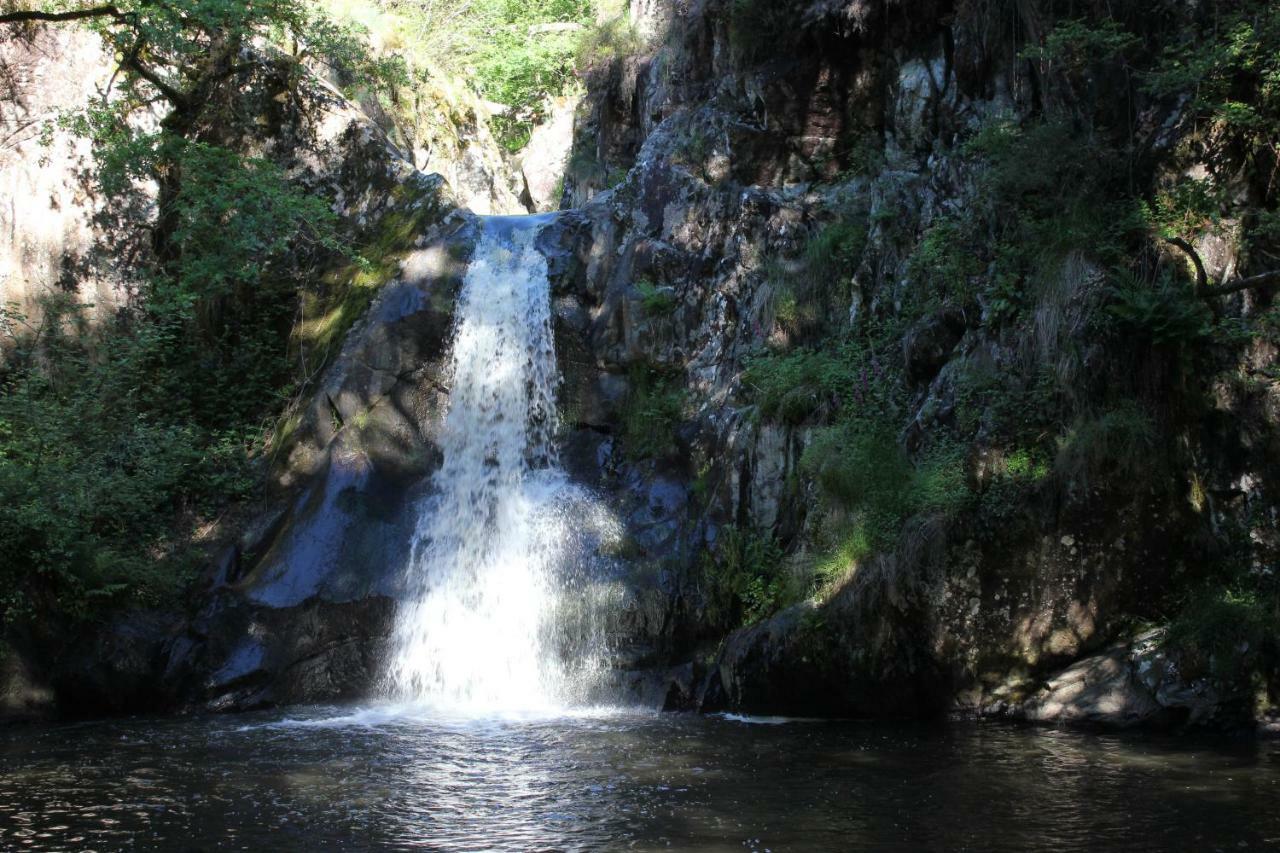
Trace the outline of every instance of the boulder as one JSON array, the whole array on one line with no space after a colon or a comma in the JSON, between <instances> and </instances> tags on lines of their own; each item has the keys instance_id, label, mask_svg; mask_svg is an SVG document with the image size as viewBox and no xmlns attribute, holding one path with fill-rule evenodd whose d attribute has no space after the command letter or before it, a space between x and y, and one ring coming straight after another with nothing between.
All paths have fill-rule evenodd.
<instances>
[{"instance_id":1,"label":"boulder","mask_svg":"<svg viewBox=\"0 0 1280 853\"><path fill-rule=\"evenodd\" d=\"M1189 679L1180 672L1176 653L1165 649L1163 630L1153 630L1144 633L1131 642L1114 646L1103 653L1080 660L1048 679L1040 689L1024 703L1020 715L1033 722L1067 724L1089 724L1117 728L1135 726L1208 725L1215 721L1233 723L1228 718L1240 712L1223 687L1207 679Z\"/></svg>"},{"instance_id":2,"label":"boulder","mask_svg":"<svg viewBox=\"0 0 1280 853\"><path fill-rule=\"evenodd\" d=\"M520 167L525 189L525 203L531 211L539 213L558 210L561 206L567 164L574 140L575 113L578 99L566 97L554 100L546 120L534 128L528 143L521 154Z\"/></svg>"},{"instance_id":3,"label":"boulder","mask_svg":"<svg viewBox=\"0 0 1280 853\"><path fill-rule=\"evenodd\" d=\"M1121 727L1148 722L1161 712L1162 708L1145 686L1134 677L1127 647L1121 646L1106 653L1081 660L1051 678L1039 692L1026 704L1024 712L1026 719L1037 722L1074 723L1090 723Z\"/></svg>"}]
</instances>

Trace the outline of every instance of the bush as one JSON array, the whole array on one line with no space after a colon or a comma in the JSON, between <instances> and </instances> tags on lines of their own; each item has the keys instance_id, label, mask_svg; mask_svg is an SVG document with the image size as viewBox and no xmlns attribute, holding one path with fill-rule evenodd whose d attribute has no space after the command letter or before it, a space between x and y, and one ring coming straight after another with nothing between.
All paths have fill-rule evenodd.
<instances>
[{"instance_id":1,"label":"bush","mask_svg":"<svg viewBox=\"0 0 1280 853\"><path fill-rule=\"evenodd\" d=\"M637 54L643 47L643 42L631 22L628 10L624 8L611 13L595 14L596 24L588 29L578 42L575 62L579 74L587 74L593 69L609 65L620 59Z\"/></svg>"},{"instance_id":2,"label":"bush","mask_svg":"<svg viewBox=\"0 0 1280 853\"><path fill-rule=\"evenodd\" d=\"M675 430L685 420L686 393L682 377L651 366L640 366L632 369L630 376L630 389L622 415L622 445L628 457L634 460L669 455L675 451Z\"/></svg>"},{"instance_id":3,"label":"bush","mask_svg":"<svg viewBox=\"0 0 1280 853\"><path fill-rule=\"evenodd\" d=\"M1208 307L1192 293L1190 285L1175 283L1164 277L1155 286L1142 281L1124 271L1118 271L1108 292L1111 301L1105 310L1119 334L1153 345L1169 349L1178 349L1204 341L1212 335L1212 318Z\"/></svg>"},{"instance_id":4,"label":"bush","mask_svg":"<svg viewBox=\"0 0 1280 853\"><path fill-rule=\"evenodd\" d=\"M1024 57L1045 62L1060 62L1073 71L1082 71L1093 65L1120 57L1141 47L1141 38L1127 31L1119 22L1109 19L1093 22L1083 19L1070 19L1057 23L1046 38L1043 45L1033 47L1023 52Z\"/></svg>"},{"instance_id":5,"label":"bush","mask_svg":"<svg viewBox=\"0 0 1280 853\"><path fill-rule=\"evenodd\" d=\"M137 302L95 330L69 299L53 299L45 303L40 328L32 328L10 308L3 323L14 345L0 391L0 581L6 589L0 618L88 617L117 602L153 603L180 590L199 553L192 529L259 486L252 459L264 448L271 419L294 383L286 344L299 288L313 276L316 263L345 253L325 201L300 193L273 164L163 135L115 140L104 149L100 181L127 180L129 171L112 173L120 150L140 151L181 168L186 178L163 200L163 252L147 270ZM150 168L142 159L122 166L127 170Z\"/></svg>"},{"instance_id":6,"label":"bush","mask_svg":"<svg viewBox=\"0 0 1280 853\"><path fill-rule=\"evenodd\" d=\"M704 557L702 575L706 582L705 592L710 621L724 625L751 624L799 600L803 593L786 568L783 550L771 536L743 531L728 525L721 529L715 552Z\"/></svg>"},{"instance_id":7,"label":"bush","mask_svg":"<svg viewBox=\"0 0 1280 853\"><path fill-rule=\"evenodd\" d=\"M762 418L793 424L801 423L828 407L832 384L839 384L843 374L843 364L830 354L808 350L800 350L784 355L763 355L748 359L743 381L751 397L757 403Z\"/></svg>"},{"instance_id":8,"label":"bush","mask_svg":"<svg viewBox=\"0 0 1280 853\"><path fill-rule=\"evenodd\" d=\"M742 381L764 418L794 424L832 414L843 408L846 412L878 410L890 405L894 390L887 371L880 360L852 341L831 342L827 348L795 350L789 353L769 353L748 358Z\"/></svg>"},{"instance_id":9,"label":"bush","mask_svg":"<svg viewBox=\"0 0 1280 853\"><path fill-rule=\"evenodd\" d=\"M1276 627L1280 622L1280 597L1263 593L1251 585L1223 588L1209 585L1190 594L1171 624L1165 637L1165 646L1179 652L1185 675L1190 678L1210 676L1222 680L1230 686L1240 686L1262 667L1274 667L1280 647L1280 635Z\"/></svg>"},{"instance_id":10,"label":"bush","mask_svg":"<svg viewBox=\"0 0 1280 853\"><path fill-rule=\"evenodd\" d=\"M1138 247L1147 228L1141 206L1118 177L1127 173L1121 156L1094 134L1079 130L1065 119L1052 117L1023 125L1006 118L989 121L963 145L965 154L983 167L978 176L975 204L962 215L944 218L927 230L911 260L912 277L926 285L924 293L915 299L924 310L942 301L960 305L979 296L991 323L1015 322L1029 301L1024 297L1030 286L1060 274L1064 258L1075 254L1099 264L1114 266L1128 260L1131 250Z\"/></svg>"},{"instance_id":11,"label":"bush","mask_svg":"<svg viewBox=\"0 0 1280 853\"><path fill-rule=\"evenodd\" d=\"M674 312L678 305L678 301L671 287L659 287L650 281L642 279L636 281L634 286L641 298L641 304L645 313L654 316L667 316Z\"/></svg>"},{"instance_id":12,"label":"bush","mask_svg":"<svg viewBox=\"0 0 1280 853\"><path fill-rule=\"evenodd\" d=\"M1059 477L1065 482L1086 481L1093 475L1106 472L1116 484L1136 487L1157 477L1164 467L1157 456L1157 433L1151 418L1132 401L1126 401L1096 417L1080 418L1061 441L1055 466Z\"/></svg>"},{"instance_id":13,"label":"bush","mask_svg":"<svg viewBox=\"0 0 1280 853\"><path fill-rule=\"evenodd\" d=\"M81 618L119 601L151 605L182 590L193 565L179 514L207 516L232 500L247 496L259 481L250 468L250 451L260 439L253 422L225 415L215 420L205 412L222 395L233 411L242 398L231 376L195 376L198 366L169 363L176 334L138 318L134 329L119 325L103 330L96 340L45 340L41 356L9 370L0 395L0 580L5 590L0 619L65 615ZM272 399L265 393L259 407Z\"/></svg>"},{"instance_id":14,"label":"bush","mask_svg":"<svg viewBox=\"0 0 1280 853\"><path fill-rule=\"evenodd\" d=\"M971 221L957 217L943 217L931 225L924 233L908 261L908 272L920 288L909 295L913 313L921 314L945 305L964 307L973 299L977 291L977 278L985 272L985 264L973 248L973 225Z\"/></svg>"},{"instance_id":15,"label":"bush","mask_svg":"<svg viewBox=\"0 0 1280 853\"><path fill-rule=\"evenodd\" d=\"M867 234L865 223L859 221L842 219L828 224L815 234L806 244L803 257L810 289L822 294L828 294L844 299L848 299L851 280L866 244Z\"/></svg>"},{"instance_id":16,"label":"bush","mask_svg":"<svg viewBox=\"0 0 1280 853\"><path fill-rule=\"evenodd\" d=\"M1191 24L1179 39L1172 39L1157 63L1143 76L1146 90L1161 97L1178 97L1191 92L1191 106L1201 118L1209 120L1231 140L1259 150L1272 144L1280 124L1280 89L1275 82L1280 76L1280 8L1267 0L1248 0L1215 8L1212 15L1201 19L1203 25Z\"/></svg>"},{"instance_id":17,"label":"bush","mask_svg":"<svg viewBox=\"0 0 1280 853\"><path fill-rule=\"evenodd\" d=\"M343 0L322 0L337 16L353 18L375 30L381 44L405 55L413 73L408 92L398 93L396 100L407 125L430 119L415 114L421 101L435 106L434 90L451 85L451 78L464 80L481 98L506 108L491 120L498 142L510 152L524 147L534 126L545 117L547 100L575 91L581 74L641 49L623 5L611 0L387 0L375 5ZM450 118L448 124L465 127L472 119ZM445 130L457 134L458 127Z\"/></svg>"},{"instance_id":18,"label":"bush","mask_svg":"<svg viewBox=\"0 0 1280 853\"><path fill-rule=\"evenodd\" d=\"M856 516L837 535L837 542L825 553L819 557L814 566L814 579L819 592L831 589L848 576L851 568L860 565L882 548L866 518Z\"/></svg>"},{"instance_id":19,"label":"bush","mask_svg":"<svg viewBox=\"0 0 1280 853\"><path fill-rule=\"evenodd\" d=\"M891 551L898 545L902 530L909 518L921 514L950 515L964 508L971 499L965 453L960 445L948 443L929 448L914 463L900 446L887 422L851 422L819 432L801 458L801 468L817 481L824 504L837 512L843 528L830 537L840 541L832 555L818 565L819 575L833 575L837 563L845 567L876 552Z\"/></svg>"}]
</instances>

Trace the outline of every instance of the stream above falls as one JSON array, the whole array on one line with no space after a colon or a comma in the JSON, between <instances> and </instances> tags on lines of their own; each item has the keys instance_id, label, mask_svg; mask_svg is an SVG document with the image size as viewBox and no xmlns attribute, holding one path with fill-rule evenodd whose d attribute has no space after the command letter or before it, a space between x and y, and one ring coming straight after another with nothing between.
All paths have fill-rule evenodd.
<instances>
[{"instance_id":1,"label":"stream above falls","mask_svg":"<svg viewBox=\"0 0 1280 853\"><path fill-rule=\"evenodd\" d=\"M1280 813L1257 805L1280 801L1280 741L1105 735L994 724L910 725L852 722L760 721L596 709L562 715L469 717L378 705L359 709L315 708L234 715L10 727L0 731L0 849L262 850L266 849L513 850L984 850L1257 850L1280 844Z\"/></svg>"}]
</instances>

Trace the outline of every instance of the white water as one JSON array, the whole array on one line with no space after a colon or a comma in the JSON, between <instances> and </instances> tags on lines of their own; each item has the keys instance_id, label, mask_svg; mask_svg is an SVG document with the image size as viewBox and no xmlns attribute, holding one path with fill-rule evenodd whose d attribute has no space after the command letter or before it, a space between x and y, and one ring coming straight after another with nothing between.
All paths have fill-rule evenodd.
<instances>
[{"instance_id":1,"label":"white water","mask_svg":"<svg viewBox=\"0 0 1280 853\"><path fill-rule=\"evenodd\" d=\"M408 590L398 615L391 680L396 697L461 712L546 711L574 704L599 671L602 650L599 638L570 637L565 613L583 579L571 553L585 527L609 528L609 518L582 491L571 486L559 467L555 445L557 372L552 335L546 261L533 245L543 217L487 218L458 299L451 360L450 401L440 440L443 459L420 517L407 576Z\"/></svg>"}]
</instances>

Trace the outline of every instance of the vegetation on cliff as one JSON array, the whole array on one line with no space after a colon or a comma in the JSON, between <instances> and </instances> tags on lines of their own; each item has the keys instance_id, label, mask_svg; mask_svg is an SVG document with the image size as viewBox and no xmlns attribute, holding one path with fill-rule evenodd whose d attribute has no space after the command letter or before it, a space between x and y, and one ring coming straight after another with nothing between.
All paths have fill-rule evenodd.
<instances>
[{"instance_id":1,"label":"vegetation on cliff","mask_svg":"<svg viewBox=\"0 0 1280 853\"><path fill-rule=\"evenodd\" d=\"M511 153L523 148L534 126L546 117L549 99L580 89L581 71L632 38L625 8L609 0L478 0L433 0L425 3L390 0L372 4L325 0L325 5L338 20L350 20L370 29L374 41L403 58L408 67L408 79L384 104L407 124L438 122L445 117L421 114L422 93L451 80L462 80L482 99L499 142Z\"/></svg>"},{"instance_id":2,"label":"vegetation on cliff","mask_svg":"<svg viewBox=\"0 0 1280 853\"><path fill-rule=\"evenodd\" d=\"M249 43L278 30L308 34L305 49L374 76L393 72L393 64L367 62L354 34L325 23L302 4L255 6L203 1L178 7L121 4L88 18L120 56L113 97L64 114L59 124L93 142L95 192L109 201L100 216L115 252L130 258L136 293L111 322L94 328L86 321L85 306L51 293L37 322L6 309L1 325L10 342L0 397L0 553L4 617L90 614L96 605L120 601L145 605L181 589L196 553L189 546L232 500L250 495L258 483L250 461L262 452L270 419L300 377L289 362L287 340L298 293L325 263L350 252L328 201L292 185L278 165L213 142L208 130L238 97L239 77L257 62ZM165 105L156 130L133 118L158 98ZM148 184L158 187L153 221L141 219Z\"/></svg>"},{"instance_id":3,"label":"vegetation on cliff","mask_svg":"<svg viewBox=\"0 0 1280 853\"><path fill-rule=\"evenodd\" d=\"M741 375L744 398L770 423L804 431L807 443L800 471L811 496L804 527L787 540L792 592L759 598L749 580L770 573L746 566L734 538L708 575L738 596L740 612L756 620L802 597L847 581L877 554L908 554L949 529L948 541L990 542L994 549L1041 533L1047 518L1085 507L1155 507L1176 518L1189 500L1193 522L1213 527L1160 582L1130 615L1135 621L1173 623L1167 641L1205 674L1275 673L1280 662L1280 605L1275 544L1245 512L1230 523L1203 522L1239 495L1205 492L1223 385L1273 382L1274 376L1241 375L1235 364L1275 338L1274 287L1280 283L1276 172L1280 157L1280 14L1270 2L1238 2L1151 18L1149 4L957 4L955 25L968 33L999 23L1017 34L1015 74L1028 82L1030 109L932 131L930 164L962 177L963 193L915 226L911 214L871 203L903 191L903 154L875 130L858 129L834 152L808 242L765 259L760 272L771 291L773 330ZM729 39L743 75L777 73L783 55L857 33L865 21L824 19L821 9L737 0L728 7ZM1215 281L1200 253L1223 246L1236 258ZM772 542L771 530L739 534ZM951 96L955 79L933 80Z\"/></svg>"},{"instance_id":4,"label":"vegetation on cliff","mask_svg":"<svg viewBox=\"0 0 1280 853\"><path fill-rule=\"evenodd\" d=\"M1133 547L1111 521L1168 525L1167 565L1138 567L1130 555L1097 564L1141 568L1148 588L1125 599L1105 627L1053 647L1055 661L1142 624L1163 624L1189 667L1241 683L1280 663L1278 550L1266 504L1248 503L1235 458L1275 471L1269 404L1280 323L1272 298L1279 279L1280 11L1260 0L1202 6L1040 1L931 3L917 16L894 4L725 1L694 12L712 26L670 35L671 51L619 74L615 58L638 44L621 11L584 0L327 3L328 15L299 0L248 6L215 0L0 14L0 22L85 22L99 31L121 63L109 97L61 120L95 145L96 185L138 281L134 302L106 327L90 328L70 301L53 299L36 327L10 309L0 319L16 345L0 379L0 548L8 614L92 613L95 601L147 602L176 587L203 526L256 489L277 416L314 376L383 280L418 222L410 213L357 229L258 152L241 125L243 75L270 72L290 87L309 71L327 75L412 148L430 88L460 74L488 105L444 124L492 120L505 147L518 150L553 96L589 79L626 103L611 120L678 128L638 160L644 132L582 122L571 170L618 189L616 214L644 195L643 216L615 216L618 229L643 228L645 270L625 270L627 316L682 341L657 358L643 333L619 360L616 409L619 467L699 471L690 493L711 519L690 549L707 619L723 630L766 619L799 600L831 601L873 565L891 590L909 587L926 557L949 549L955 566L973 566L975 614L1010 576L1023 592L1040 582L1016 562L1038 548L1078 560L1066 520L1107 532L1098 549ZM744 416L788 436L783 508L757 529L749 523L747 464L720 513L706 434L718 428L698 405L730 362ZM690 382L683 362L708 342L687 340L694 328L740 337ZM673 234L686 185L717 199ZM724 237L748 206L796 214ZM1029 641L989 669L1039 666L1042 650ZM136 232L148 185L156 188L155 213L142 240ZM777 93L813 99L790 126ZM159 104L158 126L133 119ZM705 69L680 66L702 50ZM894 22L872 39L877 14ZM719 325L698 326L716 304Z\"/></svg>"},{"instance_id":5,"label":"vegetation on cliff","mask_svg":"<svg viewBox=\"0 0 1280 853\"><path fill-rule=\"evenodd\" d=\"M380 284L395 273L395 259L421 228L412 186L387 189L399 210L363 227L336 215L332 199L290 176L287 140L271 160L258 154L279 108L262 100L263 89L288 102L308 73L329 77L349 95L394 118L387 130L420 124L474 126L484 115L454 116L451 98L428 94L464 75L479 95L495 102L495 126L508 148L520 147L548 97L574 84L575 66L613 16L586 1L349 4L286 0L250 4L217 0L160 3L123 1L109 4L7 5L0 13L7 38L32 38L41 26L82 26L97 32L118 64L101 99L69 108L47 125L47 133L72 133L92 143L92 191L101 199L102 255L119 263L134 283L130 301L108 324L90 324L87 307L65 294L47 294L38 319L5 305L0 322L7 345L0 381L0 619L12 625L53 616L87 617L119 604L149 606L173 599L206 555L202 548L220 517L261 490L266 464L284 429L277 422L304 394Z\"/></svg>"}]
</instances>

